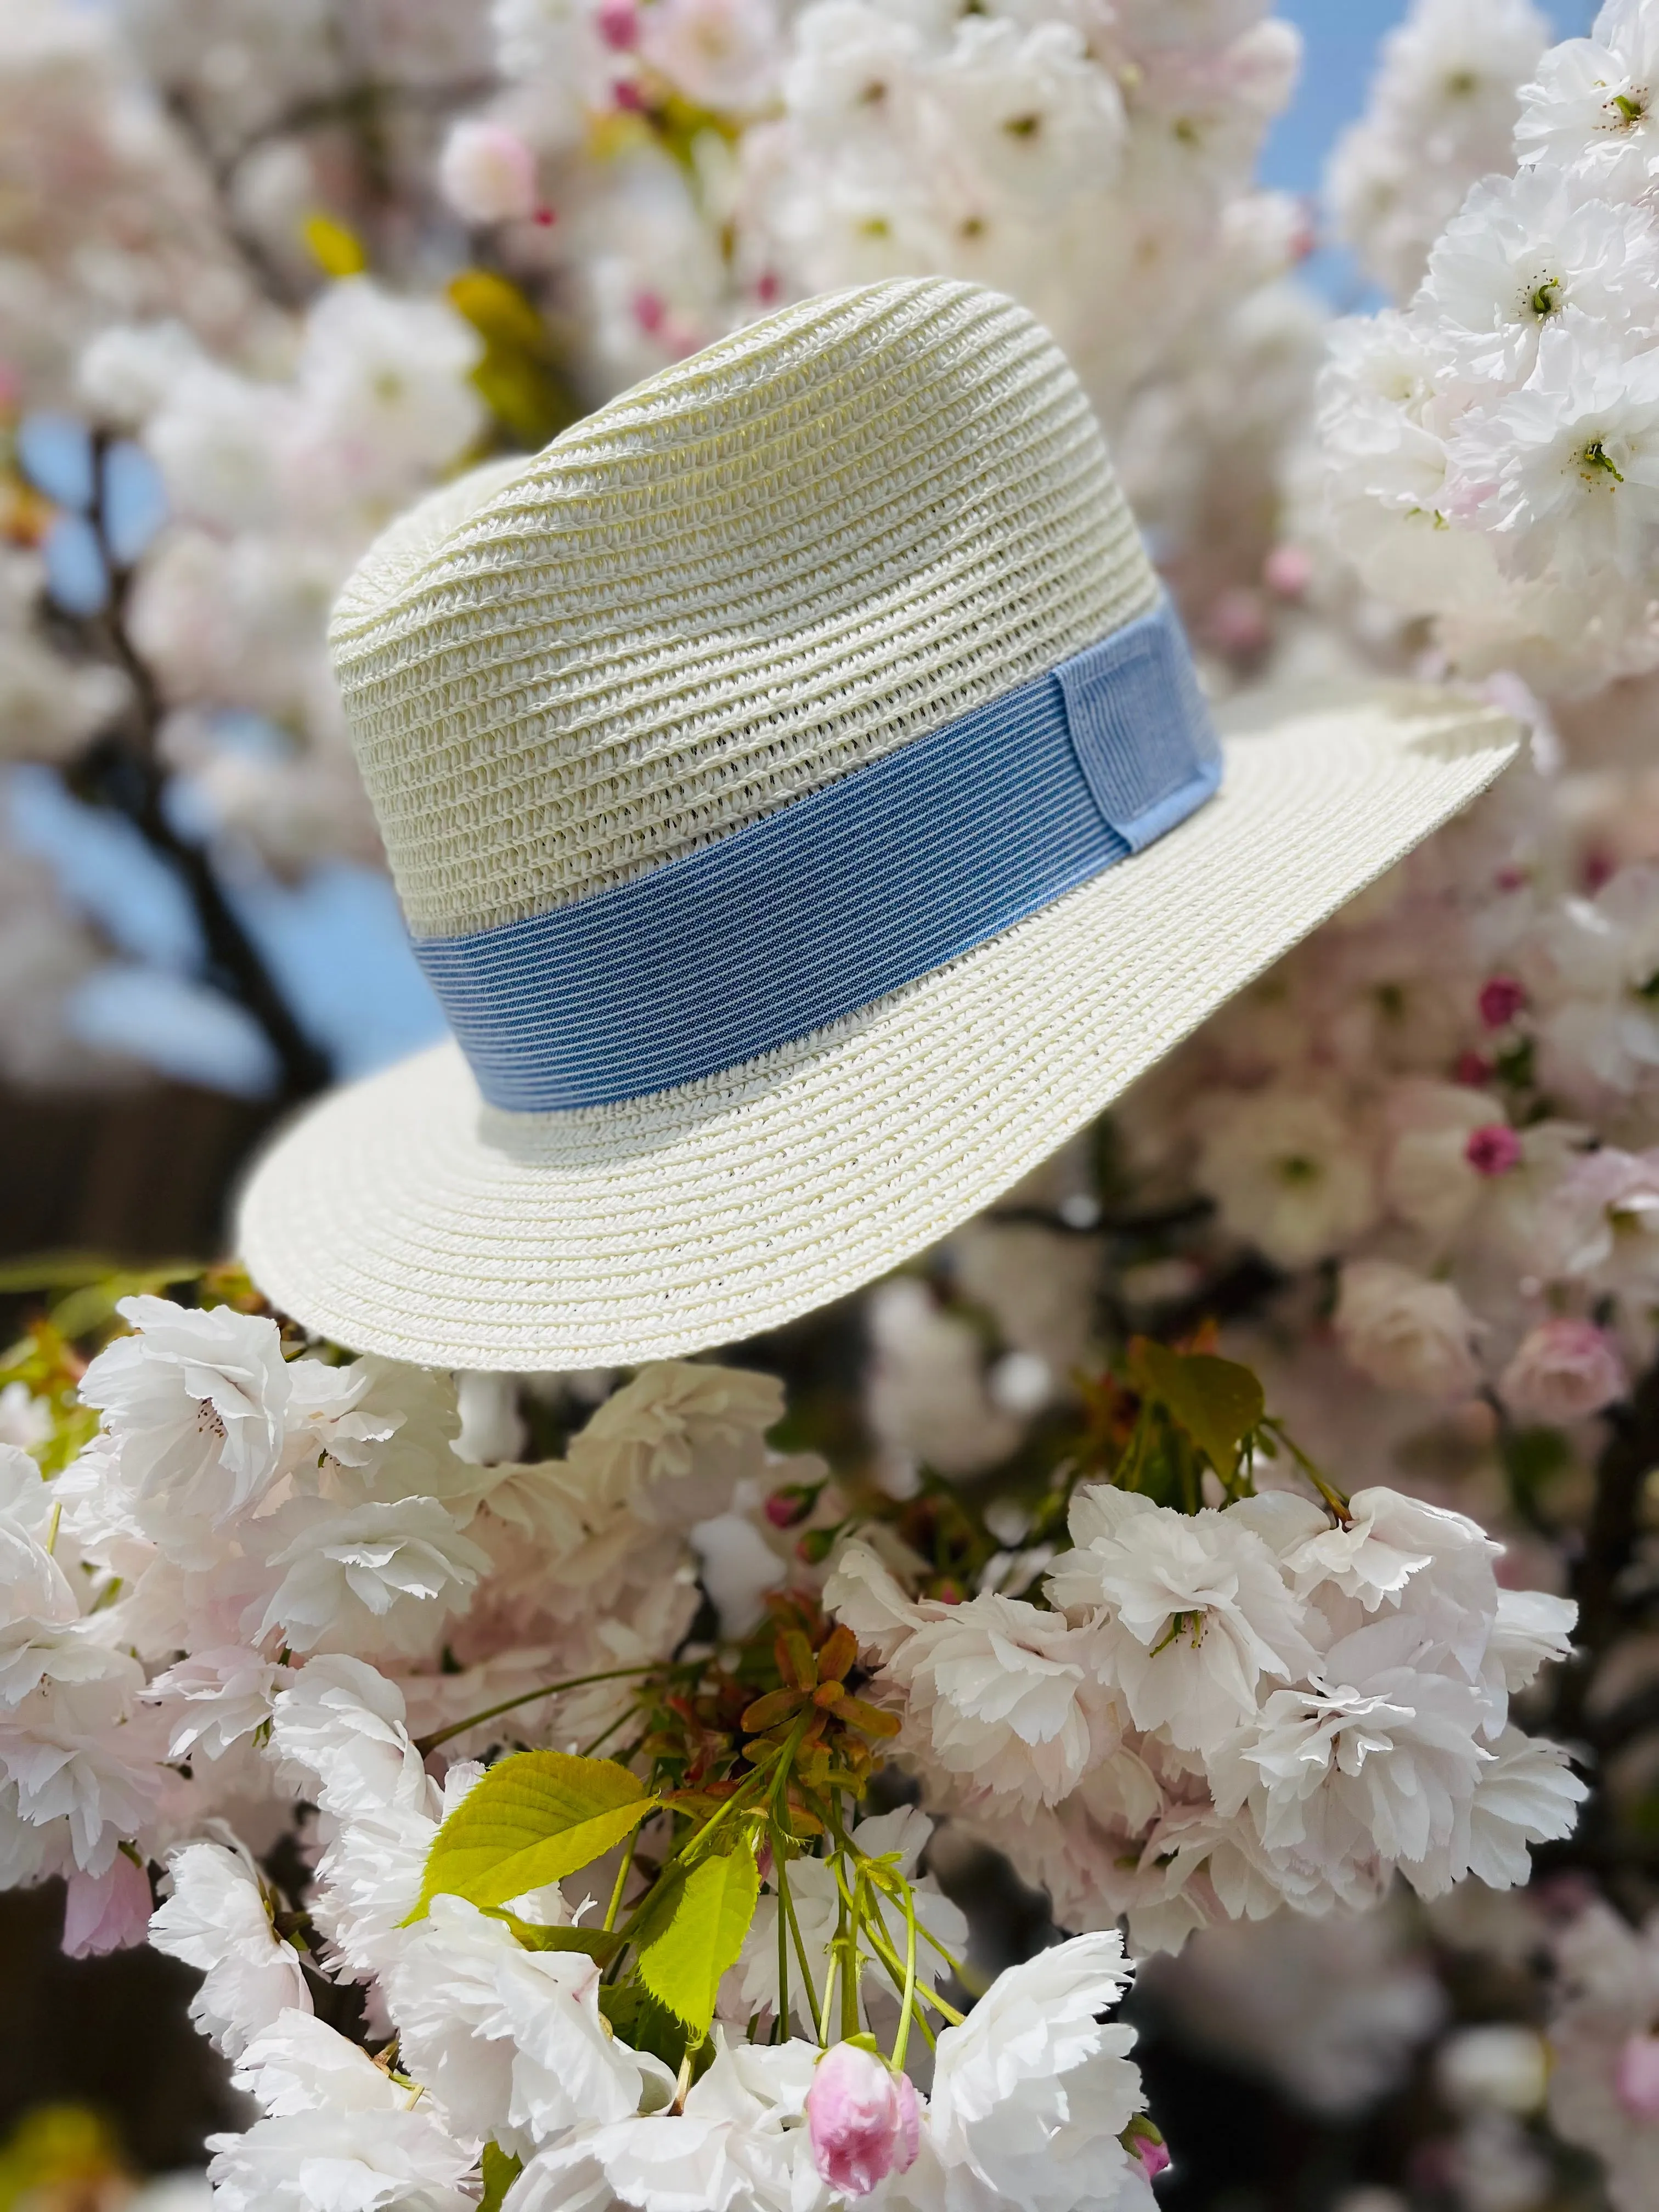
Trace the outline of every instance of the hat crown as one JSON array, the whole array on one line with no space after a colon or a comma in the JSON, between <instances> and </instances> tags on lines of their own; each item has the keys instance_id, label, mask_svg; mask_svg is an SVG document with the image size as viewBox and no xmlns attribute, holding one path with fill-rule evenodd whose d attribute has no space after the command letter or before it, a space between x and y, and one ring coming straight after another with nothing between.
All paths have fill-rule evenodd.
<instances>
[{"instance_id":1,"label":"hat crown","mask_svg":"<svg viewBox=\"0 0 1659 2212\"><path fill-rule=\"evenodd\" d=\"M783 311L650 380L567 431L537 458L495 464L433 495L377 541L341 595L330 636L358 755L408 920L417 939L484 929L546 911L633 877L755 821L1040 675L1152 609L1158 592L1084 393L1053 339L1014 303L967 283L920 279L875 285Z\"/></svg>"}]
</instances>

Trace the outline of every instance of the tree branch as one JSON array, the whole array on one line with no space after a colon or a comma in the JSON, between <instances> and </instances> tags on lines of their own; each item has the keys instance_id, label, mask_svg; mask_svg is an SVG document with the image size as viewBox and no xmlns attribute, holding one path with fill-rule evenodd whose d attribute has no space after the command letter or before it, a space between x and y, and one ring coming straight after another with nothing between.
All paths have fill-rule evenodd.
<instances>
[{"instance_id":1,"label":"tree branch","mask_svg":"<svg viewBox=\"0 0 1659 2212\"><path fill-rule=\"evenodd\" d=\"M105 501L106 434L94 438L94 503L90 516L109 576L109 600L94 629L106 655L122 669L131 686L131 705L118 724L94 740L65 778L76 794L126 818L179 880L189 900L201 934L205 978L251 1015L266 1037L279 1064L281 1099L295 1103L326 1087L332 1073L327 1058L301 1028L258 949L227 899L206 849L177 833L165 807L168 776L159 757L158 739L166 705L152 673L131 640L125 617L133 572L113 558Z\"/></svg>"}]
</instances>

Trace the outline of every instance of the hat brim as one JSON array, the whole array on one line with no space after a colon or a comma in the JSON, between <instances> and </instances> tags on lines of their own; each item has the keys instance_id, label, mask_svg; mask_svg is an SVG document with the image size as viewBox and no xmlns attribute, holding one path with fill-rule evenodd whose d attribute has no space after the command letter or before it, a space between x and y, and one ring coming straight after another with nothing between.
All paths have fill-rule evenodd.
<instances>
[{"instance_id":1,"label":"hat brim","mask_svg":"<svg viewBox=\"0 0 1659 2212\"><path fill-rule=\"evenodd\" d=\"M255 1281L278 1308L344 1346L437 1368L532 1371L619 1365L704 1349L780 1325L879 1277L989 1204L1106 1107L1212 1012L1494 780L1519 742L1514 722L1483 703L1438 690L1371 687L1362 694L1260 703L1220 718L1227 763L1220 793L1160 842L964 957L825 1030L715 1078L616 1105L553 1115L509 1115L484 1104L457 1046L449 1042L324 1098L282 1133L253 1170L240 1211L240 1251Z\"/></svg>"}]
</instances>

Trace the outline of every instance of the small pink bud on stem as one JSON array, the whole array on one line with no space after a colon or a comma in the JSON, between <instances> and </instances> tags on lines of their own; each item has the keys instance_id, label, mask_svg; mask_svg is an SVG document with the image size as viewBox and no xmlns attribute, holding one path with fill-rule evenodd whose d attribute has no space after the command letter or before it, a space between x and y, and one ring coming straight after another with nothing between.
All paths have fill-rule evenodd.
<instances>
[{"instance_id":1,"label":"small pink bud on stem","mask_svg":"<svg viewBox=\"0 0 1659 2212\"><path fill-rule=\"evenodd\" d=\"M1512 1022L1525 1005L1525 993L1520 983L1512 977L1498 975L1492 978L1483 986L1479 997L1479 1011L1483 1023L1487 1028L1495 1030L1504 1028Z\"/></svg>"},{"instance_id":2,"label":"small pink bud on stem","mask_svg":"<svg viewBox=\"0 0 1659 2212\"><path fill-rule=\"evenodd\" d=\"M1508 1173L1518 1164L1522 1157L1522 1146L1517 1133L1505 1123L1491 1123L1477 1128L1469 1135L1464 1152L1469 1165L1483 1176L1494 1177Z\"/></svg>"},{"instance_id":3,"label":"small pink bud on stem","mask_svg":"<svg viewBox=\"0 0 1659 2212\"><path fill-rule=\"evenodd\" d=\"M812 2158L818 2173L830 2187L851 2198L866 2196L892 2172L907 2172L918 2154L921 2117L915 2088L906 2075L895 2072L880 2056L848 2041L835 2045L818 2062L805 2105Z\"/></svg>"}]
</instances>

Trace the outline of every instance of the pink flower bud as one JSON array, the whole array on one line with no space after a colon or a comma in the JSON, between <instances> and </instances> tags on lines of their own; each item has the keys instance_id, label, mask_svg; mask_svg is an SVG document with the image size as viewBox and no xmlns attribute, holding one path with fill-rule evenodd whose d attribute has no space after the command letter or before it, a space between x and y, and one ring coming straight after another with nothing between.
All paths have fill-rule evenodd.
<instances>
[{"instance_id":1,"label":"pink flower bud","mask_svg":"<svg viewBox=\"0 0 1659 2212\"><path fill-rule=\"evenodd\" d=\"M1154 2181L1171 2163L1170 2155L1165 2144L1162 2141L1155 2142L1146 2136L1140 2136L1135 2141L1134 2148L1148 2181Z\"/></svg>"},{"instance_id":2,"label":"pink flower bud","mask_svg":"<svg viewBox=\"0 0 1659 2212\"><path fill-rule=\"evenodd\" d=\"M68 1957L81 1958L139 1945L146 1939L154 1904L148 1872L119 1850L107 1871L96 1877L76 1870L67 1881L62 1948Z\"/></svg>"},{"instance_id":3,"label":"pink flower bud","mask_svg":"<svg viewBox=\"0 0 1659 2212\"><path fill-rule=\"evenodd\" d=\"M1645 2121L1659 2120L1659 2036L1650 2033L1630 2036L1622 2046L1615 2069L1614 2087L1620 2102L1632 2118Z\"/></svg>"},{"instance_id":4,"label":"pink flower bud","mask_svg":"<svg viewBox=\"0 0 1659 2212\"><path fill-rule=\"evenodd\" d=\"M629 51L638 43L640 28L635 0L603 0L596 18L597 28L604 42L614 51Z\"/></svg>"},{"instance_id":5,"label":"pink flower bud","mask_svg":"<svg viewBox=\"0 0 1659 2212\"><path fill-rule=\"evenodd\" d=\"M1523 1418L1553 1425L1588 1418L1627 1395L1628 1381L1619 1347L1602 1330L1589 1321L1559 1317L1542 1322L1527 1334L1499 1380L1499 1394L1510 1410Z\"/></svg>"},{"instance_id":6,"label":"pink flower bud","mask_svg":"<svg viewBox=\"0 0 1659 2212\"><path fill-rule=\"evenodd\" d=\"M1470 1166L1483 1176L1494 1177L1509 1172L1519 1164L1522 1153L1517 1133L1504 1123L1492 1123L1477 1127L1471 1134L1465 1147L1465 1156Z\"/></svg>"},{"instance_id":7,"label":"pink flower bud","mask_svg":"<svg viewBox=\"0 0 1659 2212\"><path fill-rule=\"evenodd\" d=\"M1136 2114L1119 2137L1119 2141L1130 2155L1139 2162L1147 2182L1152 2182L1171 2165L1171 2158L1161 2133L1144 2114Z\"/></svg>"},{"instance_id":8,"label":"pink flower bud","mask_svg":"<svg viewBox=\"0 0 1659 2212\"><path fill-rule=\"evenodd\" d=\"M834 2045L817 2063L805 2103L811 2146L817 2172L830 2187L851 2198L869 2195L890 2172L908 2171L918 2154L921 2118L915 2088L906 2075L895 2073L881 2057L855 2044L844 2042Z\"/></svg>"},{"instance_id":9,"label":"pink flower bud","mask_svg":"<svg viewBox=\"0 0 1659 2212\"><path fill-rule=\"evenodd\" d=\"M1495 1030L1504 1028L1512 1022L1525 1004L1525 994L1520 983L1512 977L1499 975L1490 979L1480 991L1478 1002L1480 1018L1486 1027Z\"/></svg>"},{"instance_id":10,"label":"pink flower bud","mask_svg":"<svg viewBox=\"0 0 1659 2212\"><path fill-rule=\"evenodd\" d=\"M1284 599L1297 599L1306 592L1312 579L1312 564L1309 554L1300 546L1288 543L1278 544L1268 553L1262 575L1268 589Z\"/></svg>"},{"instance_id":11,"label":"pink flower bud","mask_svg":"<svg viewBox=\"0 0 1659 2212\"><path fill-rule=\"evenodd\" d=\"M441 158L441 179L445 195L457 211L470 222L483 223L529 219L538 205L535 157L523 138L504 124L485 119L459 121L451 131Z\"/></svg>"},{"instance_id":12,"label":"pink flower bud","mask_svg":"<svg viewBox=\"0 0 1659 2212\"><path fill-rule=\"evenodd\" d=\"M787 1486L774 1492L766 1498L763 1509L766 1518L773 1527L781 1530L799 1525L811 1512L817 1492L799 1486Z\"/></svg>"}]
</instances>

